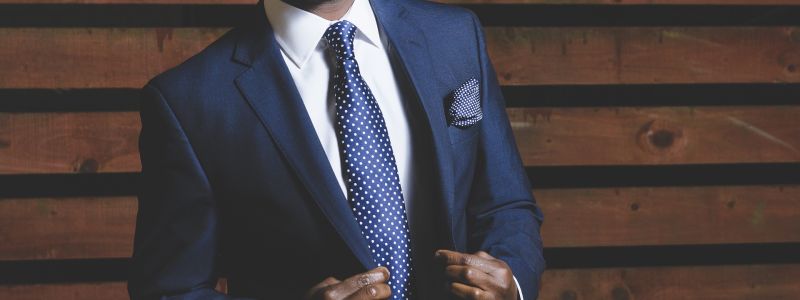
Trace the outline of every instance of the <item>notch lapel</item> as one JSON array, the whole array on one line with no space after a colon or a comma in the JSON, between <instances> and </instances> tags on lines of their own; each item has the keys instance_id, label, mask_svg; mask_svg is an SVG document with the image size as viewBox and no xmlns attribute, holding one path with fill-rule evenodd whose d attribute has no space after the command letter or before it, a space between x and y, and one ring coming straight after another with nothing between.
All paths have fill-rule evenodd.
<instances>
[{"instance_id":1,"label":"notch lapel","mask_svg":"<svg viewBox=\"0 0 800 300\"><path fill-rule=\"evenodd\" d=\"M438 96L435 88L436 80L432 80L431 74L436 74L432 67L431 58L425 36L416 23L408 19L409 12L403 6L399 5L393 0L370 0L379 24L381 24L405 71L427 116L429 129L431 130L435 149L439 194L448 223L449 242L455 250L454 229L455 216L454 207L454 184L452 160L450 150L450 139L448 134L442 97ZM462 251L466 249L455 249Z\"/></svg>"},{"instance_id":2,"label":"notch lapel","mask_svg":"<svg viewBox=\"0 0 800 300\"><path fill-rule=\"evenodd\" d=\"M297 89L283 59L269 23L264 13L262 0L259 5L257 21L245 31L238 41L234 60L251 67L236 78L235 83L287 161L335 229L364 267L370 269L377 266L374 262L345 197L341 191Z\"/></svg>"}]
</instances>

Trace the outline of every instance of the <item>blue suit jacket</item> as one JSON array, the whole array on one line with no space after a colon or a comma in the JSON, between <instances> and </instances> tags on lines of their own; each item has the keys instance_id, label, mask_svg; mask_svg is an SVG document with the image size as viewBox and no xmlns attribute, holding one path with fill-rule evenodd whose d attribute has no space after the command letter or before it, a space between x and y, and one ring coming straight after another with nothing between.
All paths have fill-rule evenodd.
<instances>
[{"instance_id":1,"label":"blue suit jacket","mask_svg":"<svg viewBox=\"0 0 800 300\"><path fill-rule=\"evenodd\" d=\"M196 56L152 79L142 90L140 146L142 172L136 233L128 292L133 299L226 299L234 297L280 299L299 299L306 290L329 275L341 278L376 267L328 162L262 10L254 7L252 21L233 29ZM528 180L517 151L494 70L489 61L480 24L469 10L421 1L375 0L371 1L379 23L387 35L415 97L407 100L417 107L418 135L430 151L429 160L415 162L430 168L435 205L442 231L440 246L463 252L486 251L510 264L526 299L535 300L544 263L539 229L543 216L531 195ZM447 95L471 77L480 80L483 120L465 129L447 125L445 106ZM229 296L213 292L218 274L228 277Z\"/></svg>"}]
</instances>

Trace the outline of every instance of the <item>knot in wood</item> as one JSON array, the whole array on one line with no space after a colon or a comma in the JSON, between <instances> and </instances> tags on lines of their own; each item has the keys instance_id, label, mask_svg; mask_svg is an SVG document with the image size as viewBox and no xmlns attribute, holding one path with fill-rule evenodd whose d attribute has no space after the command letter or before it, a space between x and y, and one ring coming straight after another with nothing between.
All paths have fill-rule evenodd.
<instances>
[{"instance_id":1,"label":"knot in wood","mask_svg":"<svg viewBox=\"0 0 800 300\"><path fill-rule=\"evenodd\" d=\"M82 161L78 167L77 170L78 173L97 173L97 172L99 168L99 162L94 159L90 158Z\"/></svg>"},{"instance_id":2,"label":"knot in wood","mask_svg":"<svg viewBox=\"0 0 800 300\"><path fill-rule=\"evenodd\" d=\"M562 292L560 296L560 300L577 300L578 298L577 294L575 291L571 290L566 290Z\"/></svg>"},{"instance_id":3,"label":"knot in wood","mask_svg":"<svg viewBox=\"0 0 800 300\"><path fill-rule=\"evenodd\" d=\"M662 120L652 120L643 126L640 130L637 136L637 144L646 152L653 154L663 155L670 154L677 152L684 148L686 144L686 140L684 132L678 125Z\"/></svg>"},{"instance_id":4,"label":"knot in wood","mask_svg":"<svg viewBox=\"0 0 800 300\"><path fill-rule=\"evenodd\" d=\"M631 298L627 289L623 287L615 287L612 291L612 299L615 300L628 300Z\"/></svg>"}]
</instances>

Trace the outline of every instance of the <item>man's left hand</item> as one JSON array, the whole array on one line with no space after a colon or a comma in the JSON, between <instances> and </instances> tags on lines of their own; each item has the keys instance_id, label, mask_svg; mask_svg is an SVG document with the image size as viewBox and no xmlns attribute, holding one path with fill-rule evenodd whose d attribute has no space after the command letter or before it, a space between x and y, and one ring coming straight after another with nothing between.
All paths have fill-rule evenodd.
<instances>
[{"instance_id":1,"label":"man's left hand","mask_svg":"<svg viewBox=\"0 0 800 300\"><path fill-rule=\"evenodd\" d=\"M479 251L473 254L469 254L446 250L437 250L436 257L446 264L445 273L452 281L450 288L451 293L462 299L499 300L518 300L518 291L510 267L503 261L495 258L483 251Z\"/></svg>"}]
</instances>

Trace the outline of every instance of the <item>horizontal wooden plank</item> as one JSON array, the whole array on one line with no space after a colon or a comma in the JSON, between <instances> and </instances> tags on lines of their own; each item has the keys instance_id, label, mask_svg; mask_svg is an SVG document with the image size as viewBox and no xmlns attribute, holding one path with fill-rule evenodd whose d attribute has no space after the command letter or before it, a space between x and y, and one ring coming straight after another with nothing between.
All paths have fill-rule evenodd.
<instances>
[{"instance_id":1,"label":"horizontal wooden plank","mask_svg":"<svg viewBox=\"0 0 800 300\"><path fill-rule=\"evenodd\" d=\"M486 30L489 50L503 85L554 84L675 83L800 82L800 46L798 29L786 27L586 28L491 27ZM0 45L0 88L79 88L102 87L140 87L151 77L195 54L226 31L222 28L1 28L0 33L7 42Z\"/></svg>"},{"instance_id":2,"label":"horizontal wooden plank","mask_svg":"<svg viewBox=\"0 0 800 300\"><path fill-rule=\"evenodd\" d=\"M800 289L800 265L745 265L741 266L666 267L656 268L618 268L549 270L544 273L540 299L586 299L609 300L636 299L701 299L705 300L722 299L732 300L737 299L787 299L796 299Z\"/></svg>"},{"instance_id":3,"label":"horizontal wooden plank","mask_svg":"<svg viewBox=\"0 0 800 300\"><path fill-rule=\"evenodd\" d=\"M509 108L509 116L524 163L531 166L588 165L655 165L678 164L800 162L800 112L800 106L741 106L737 107L664 107L641 108L625 107L601 108ZM138 150L139 116L137 112L83 112L79 113L0 113L0 174L86 173L101 172L136 172L140 170ZM588 146L592 149L592 155L584 155Z\"/></svg>"},{"instance_id":4,"label":"horizontal wooden plank","mask_svg":"<svg viewBox=\"0 0 800 300\"><path fill-rule=\"evenodd\" d=\"M104 198L65 198L19 199L0 199L0 242L0 260L55 259L131 257L137 205L136 197L106 197Z\"/></svg>"},{"instance_id":5,"label":"horizontal wooden plank","mask_svg":"<svg viewBox=\"0 0 800 300\"><path fill-rule=\"evenodd\" d=\"M97 283L79 283L57 284L41 284L19 285L12 285L0 286L0 299L29 300L54 299L67 300L100 300L129 299L127 291L127 286L125 282L101 282Z\"/></svg>"},{"instance_id":6,"label":"horizontal wooden plank","mask_svg":"<svg viewBox=\"0 0 800 300\"><path fill-rule=\"evenodd\" d=\"M508 110L518 147L526 165L631 165L773 162L800 162L800 119L796 117L800 112L800 106L780 106L762 107L740 106L736 107L654 107L641 108L627 107L592 108L513 108ZM592 155L586 155L588 149Z\"/></svg>"},{"instance_id":7,"label":"horizontal wooden plank","mask_svg":"<svg viewBox=\"0 0 800 300\"><path fill-rule=\"evenodd\" d=\"M638 268L559 269L546 271L543 276L539 299L595 299L599 300L644 299L725 299L730 300L743 299L795 299L800 291L800 265L758 265ZM29 300L27 299L101 300L127 299L126 285L122 282L94 283L46 284L0 286L0 299Z\"/></svg>"},{"instance_id":8,"label":"horizontal wooden plank","mask_svg":"<svg viewBox=\"0 0 800 300\"><path fill-rule=\"evenodd\" d=\"M124 282L92 282L90 283L43 284L13 285L0 285L0 299L31 300L51 299L70 300L101 300L130 299L127 292L127 284ZM227 282L224 278L218 281L217 291L227 291Z\"/></svg>"},{"instance_id":9,"label":"horizontal wooden plank","mask_svg":"<svg viewBox=\"0 0 800 300\"><path fill-rule=\"evenodd\" d=\"M693 5L706 5L710 4L719 5L793 5L800 4L799 0L434 0L437 2L459 4L478 3L495 4L552 4L556 5L563 4L612 4L616 5L643 4L670 4ZM0 0L1 4L53 4L57 3L86 4L255 4L257 0Z\"/></svg>"},{"instance_id":10,"label":"horizontal wooden plank","mask_svg":"<svg viewBox=\"0 0 800 300\"><path fill-rule=\"evenodd\" d=\"M533 190L535 195L544 212L546 220L542 233L546 247L637 246L642 245L688 245L785 242L800 242L800 186L753 186L719 187L697 187L558 189ZM127 257L131 255L133 233L135 229L136 199L132 197L113 197L109 198L74 198L0 199L0 255L0 260L17 260Z\"/></svg>"},{"instance_id":11,"label":"horizontal wooden plank","mask_svg":"<svg viewBox=\"0 0 800 300\"><path fill-rule=\"evenodd\" d=\"M254 4L258 2L257 0L0 0L0 4L232 4L230 5L239 4Z\"/></svg>"},{"instance_id":12,"label":"horizontal wooden plank","mask_svg":"<svg viewBox=\"0 0 800 300\"><path fill-rule=\"evenodd\" d=\"M6 88L33 87L75 88L80 87L142 87L149 78L183 61L201 50L228 30L224 28L182 28L178 29L164 28L157 29L121 28L70 28L48 29L20 28L0 28L0 34L7 42L0 45L0 87Z\"/></svg>"},{"instance_id":13,"label":"horizontal wooden plank","mask_svg":"<svg viewBox=\"0 0 800 300\"><path fill-rule=\"evenodd\" d=\"M553 247L640 245L725 244L764 242L800 242L800 186L746 186L730 187L712 186L705 187L611 188L575 189L534 189L534 194L546 215L542 233L545 245Z\"/></svg>"},{"instance_id":14,"label":"horizontal wooden plank","mask_svg":"<svg viewBox=\"0 0 800 300\"><path fill-rule=\"evenodd\" d=\"M137 171L141 169L138 150L138 135L141 126L137 112L107 113L0 113L0 174L114 172Z\"/></svg>"},{"instance_id":15,"label":"horizontal wooden plank","mask_svg":"<svg viewBox=\"0 0 800 300\"><path fill-rule=\"evenodd\" d=\"M797 82L800 78L797 68L800 63L800 45L797 41L797 30L790 28L768 27L737 28L733 27L633 28L532 28L491 28L487 30L487 39L490 53L502 83L512 85L537 84L623 84L692 83Z\"/></svg>"}]
</instances>

